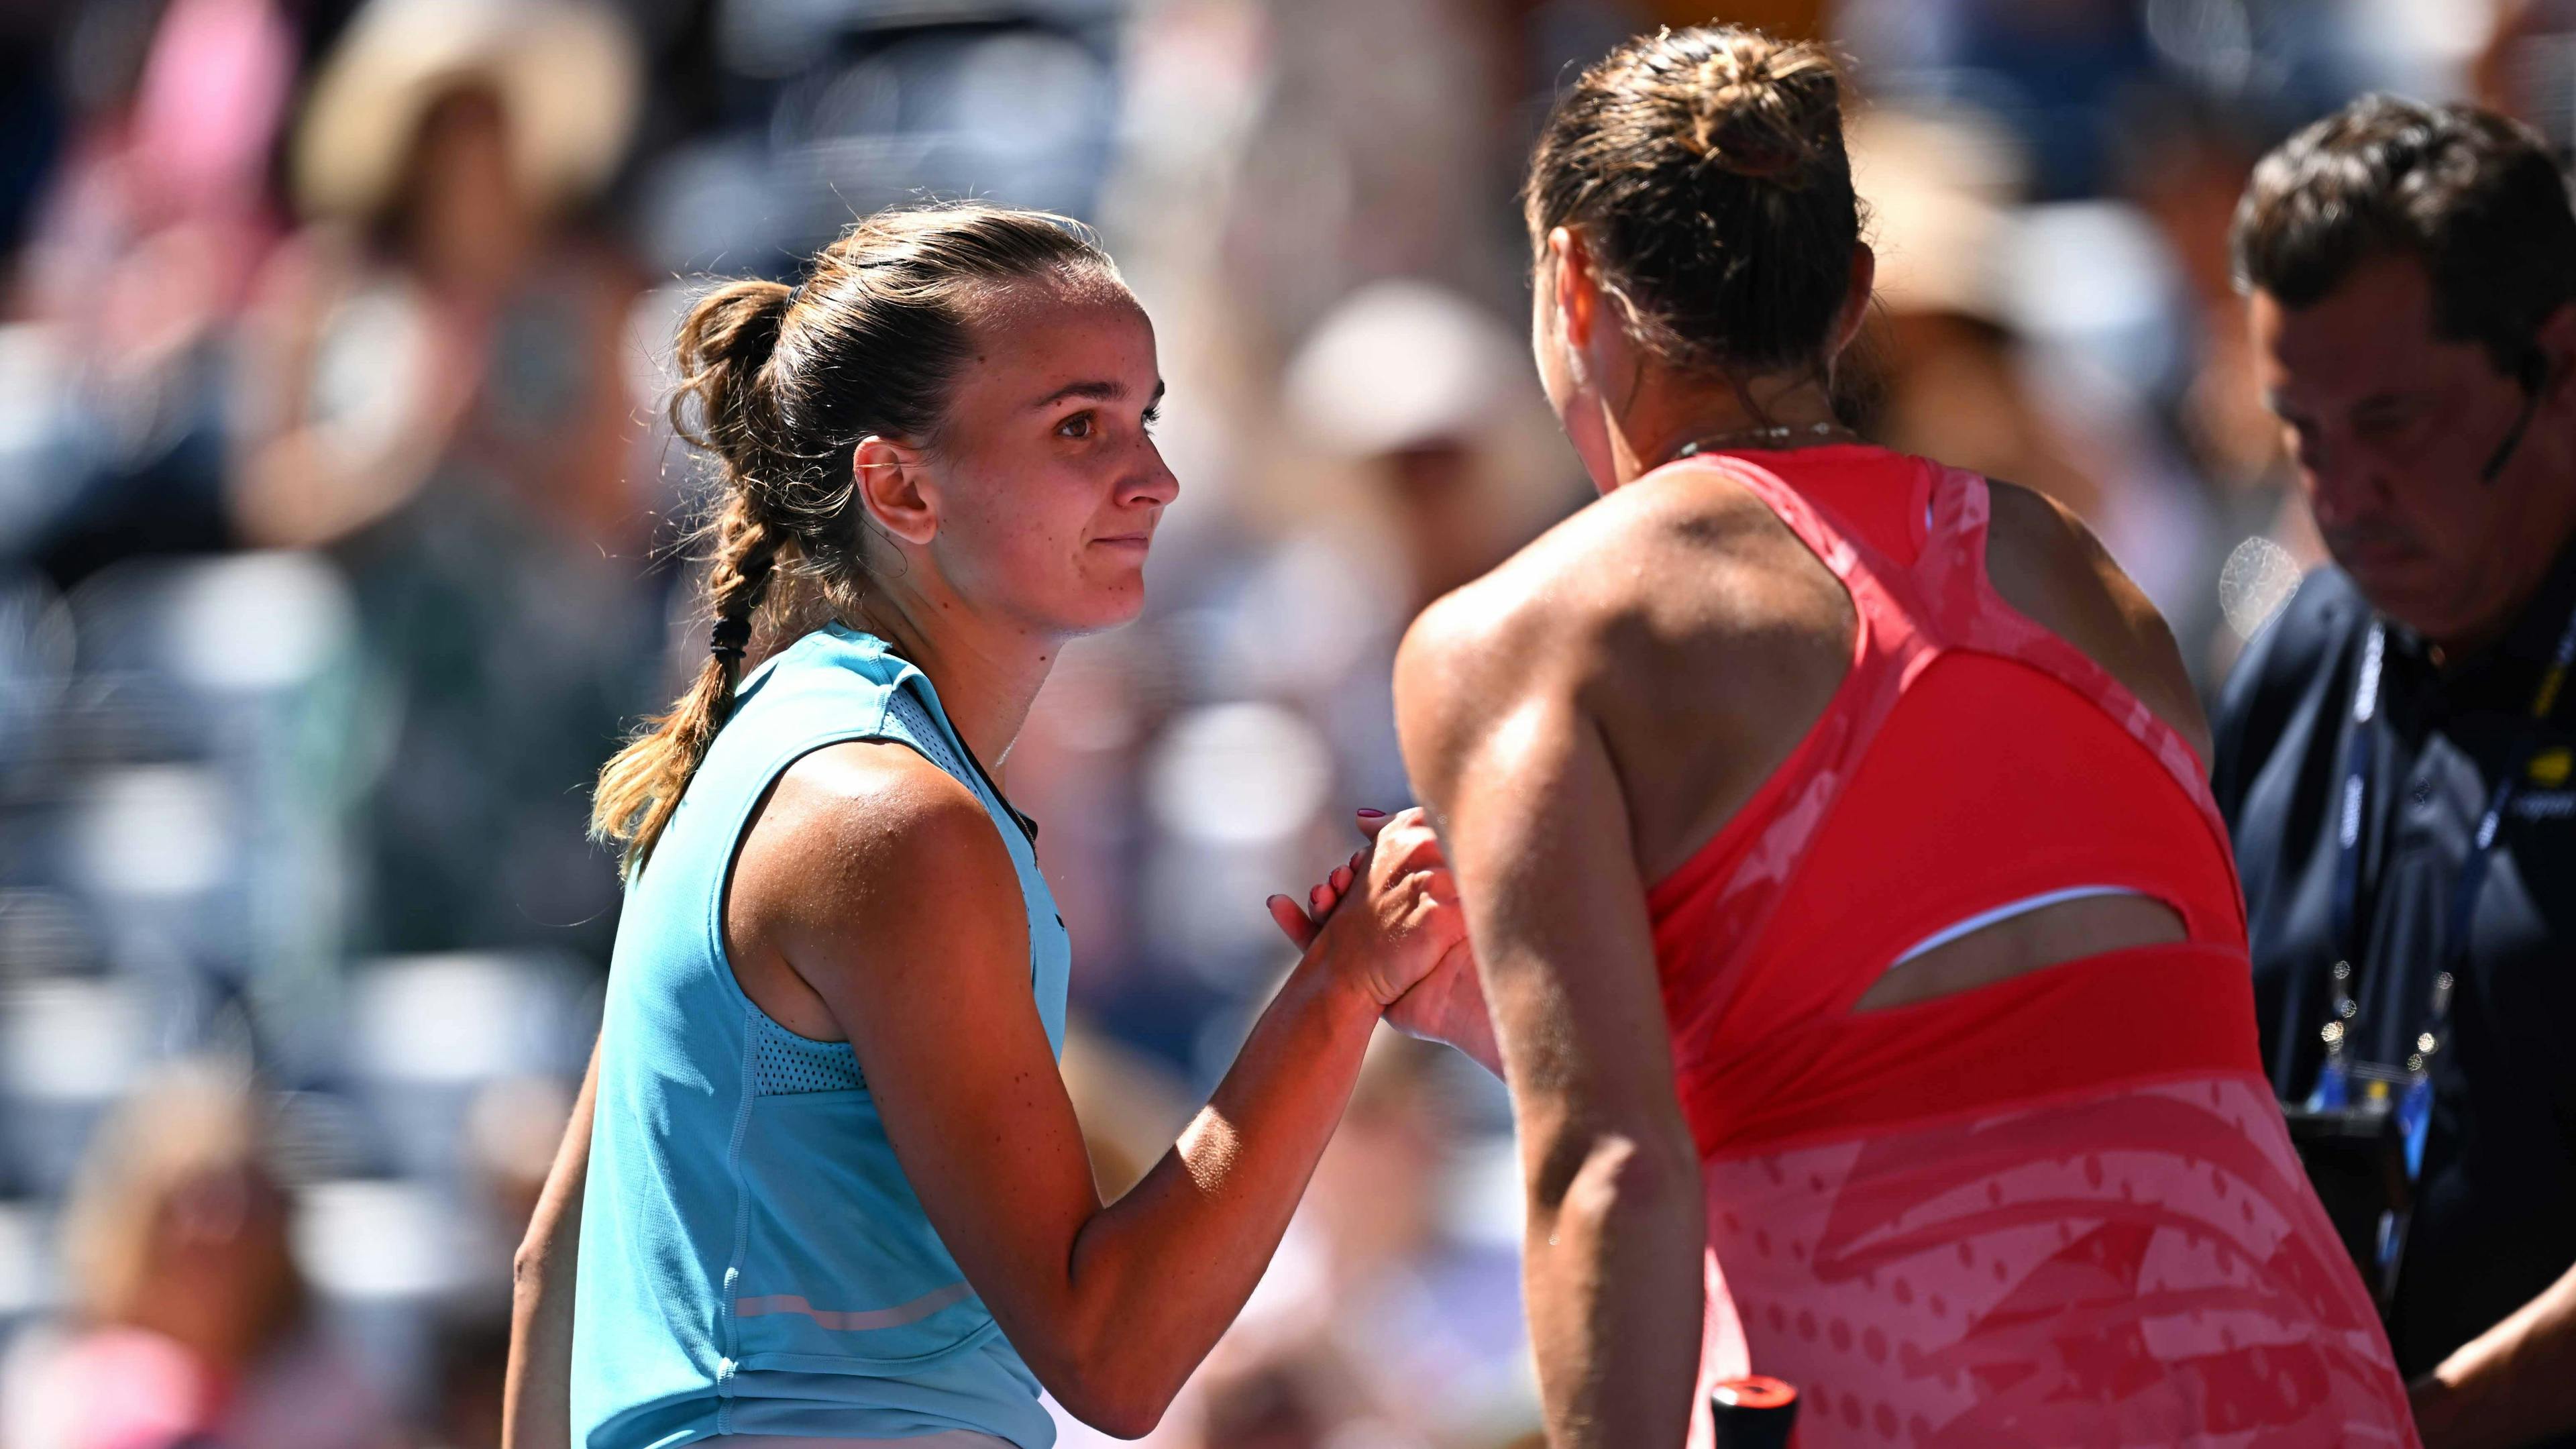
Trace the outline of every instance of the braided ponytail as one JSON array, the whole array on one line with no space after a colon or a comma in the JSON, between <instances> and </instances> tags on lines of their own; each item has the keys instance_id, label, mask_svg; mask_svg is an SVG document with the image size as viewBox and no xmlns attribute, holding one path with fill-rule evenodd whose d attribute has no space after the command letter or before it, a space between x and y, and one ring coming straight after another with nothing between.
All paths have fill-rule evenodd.
<instances>
[{"instance_id":1,"label":"braided ponytail","mask_svg":"<svg viewBox=\"0 0 2576 1449\"><path fill-rule=\"evenodd\" d=\"M717 538L706 585L715 620L715 645L686 693L667 711L649 721L644 732L615 755L603 769L594 796L592 831L595 837L624 841L629 866L650 852L722 724L730 717L753 616L763 601L777 555L776 535L752 518L742 493L731 495L713 529Z\"/></svg>"}]
</instances>

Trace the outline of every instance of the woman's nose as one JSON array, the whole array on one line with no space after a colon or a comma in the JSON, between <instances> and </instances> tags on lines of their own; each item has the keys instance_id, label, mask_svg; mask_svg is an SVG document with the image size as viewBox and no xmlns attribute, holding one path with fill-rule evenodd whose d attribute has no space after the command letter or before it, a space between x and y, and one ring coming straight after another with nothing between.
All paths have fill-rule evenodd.
<instances>
[{"instance_id":1,"label":"woman's nose","mask_svg":"<svg viewBox=\"0 0 2576 1449\"><path fill-rule=\"evenodd\" d=\"M1178 479L1164 462L1157 450L1150 453L1144 467L1127 479L1122 491L1122 501L1131 504L1167 505L1176 498L1180 490Z\"/></svg>"}]
</instances>

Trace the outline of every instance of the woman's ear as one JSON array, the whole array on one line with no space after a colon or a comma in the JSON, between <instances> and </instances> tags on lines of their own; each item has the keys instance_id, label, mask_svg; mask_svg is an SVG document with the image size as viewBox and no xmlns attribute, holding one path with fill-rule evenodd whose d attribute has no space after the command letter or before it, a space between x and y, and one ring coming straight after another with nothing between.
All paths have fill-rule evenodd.
<instances>
[{"instance_id":1,"label":"woman's ear","mask_svg":"<svg viewBox=\"0 0 2576 1449\"><path fill-rule=\"evenodd\" d=\"M1584 237L1571 227L1559 226L1550 231L1547 242L1553 265L1549 269L1554 290L1560 337L1570 357L1581 357L1590 346L1600 301L1598 284Z\"/></svg>"},{"instance_id":2,"label":"woman's ear","mask_svg":"<svg viewBox=\"0 0 2576 1449\"><path fill-rule=\"evenodd\" d=\"M939 500L919 450L878 435L869 435L855 447L853 461L854 484L867 518L893 537L918 546L927 546L938 532Z\"/></svg>"},{"instance_id":3,"label":"woman's ear","mask_svg":"<svg viewBox=\"0 0 2576 1449\"><path fill-rule=\"evenodd\" d=\"M1839 356L1856 338L1865 322L1874 290L1875 274L1875 254L1867 242L1855 242L1846 295L1836 321L1828 358Z\"/></svg>"}]
</instances>

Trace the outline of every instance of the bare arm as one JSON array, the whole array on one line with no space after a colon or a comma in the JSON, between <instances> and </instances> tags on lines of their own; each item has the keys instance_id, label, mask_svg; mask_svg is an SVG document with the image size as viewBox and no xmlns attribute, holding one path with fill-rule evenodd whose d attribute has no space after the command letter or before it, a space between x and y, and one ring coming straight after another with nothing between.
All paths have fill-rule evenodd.
<instances>
[{"instance_id":1,"label":"bare arm","mask_svg":"<svg viewBox=\"0 0 2576 1449\"><path fill-rule=\"evenodd\" d=\"M513 1263L512 1329L503 1403L502 1438L503 1449L570 1449L569 1385L578 1241L600 1058L596 1044L561 1144Z\"/></svg>"},{"instance_id":2,"label":"bare arm","mask_svg":"<svg viewBox=\"0 0 2576 1449\"><path fill-rule=\"evenodd\" d=\"M1702 1337L1704 1223L1697 1155L1679 1110L1644 898L1620 781L1596 725L1580 701L1579 664L1586 641L1552 641L1458 608L1453 598L1418 622L1398 661L1396 698L1408 767L1438 826L1455 872L1519 1130L1528 1197L1524 1284L1550 1443L1558 1449L1651 1449L1683 1443Z\"/></svg>"},{"instance_id":3,"label":"bare arm","mask_svg":"<svg viewBox=\"0 0 2576 1449\"><path fill-rule=\"evenodd\" d=\"M2528 1304L2454 1353L2410 1390L2414 1413L2427 1449L2504 1449L2576 1430L2576 1266Z\"/></svg>"},{"instance_id":4,"label":"bare arm","mask_svg":"<svg viewBox=\"0 0 2576 1449\"><path fill-rule=\"evenodd\" d=\"M1044 1385L1074 1414L1117 1435L1146 1433L1255 1286L1342 1111L1379 1012L1460 937L1448 883L1410 866L1437 848L1416 817L1382 831L1365 889L1327 924L1260 1019L1230 1072L1172 1150L1117 1203L1102 1206L1074 1117L1027 986L1028 942L1017 880L988 818L966 789L898 747L859 744L822 752L793 768L746 850L735 888L774 902L779 913L761 926L852 1039L904 1170L933 1224L1008 1337ZM773 851L761 845L771 815L780 821ZM760 878L797 885L771 892Z\"/></svg>"}]
</instances>

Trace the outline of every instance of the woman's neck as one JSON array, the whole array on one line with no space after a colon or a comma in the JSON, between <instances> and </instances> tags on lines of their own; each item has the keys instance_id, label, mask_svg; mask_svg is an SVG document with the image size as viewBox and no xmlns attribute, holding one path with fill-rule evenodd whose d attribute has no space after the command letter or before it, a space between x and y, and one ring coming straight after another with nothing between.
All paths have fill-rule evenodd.
<instances>
[{"instance_id":1,"label":"woman's neck","mask_svg":"<svg viewBox=\"0 0 2576 1449\"><path fill-rule=\"evenodd\" d=\"M929 676L953 728L998 784L1005 760L1061 647L1061 640L978 614L950 594L934 599L921 590L889 586L872 590L858 625L882 637L902 656Z\"/></svg>"},{"instance_id":2,"label":"woman's neck","mask_svg":"<svg viewBox=\"0 0 2576 1449\"><path fill-rule=\"evenodd\" d=\"M1652 366L1641 376L1633 393L1614 409L1605 405L1604 414L1615 480L1621 486L1669 461L1694 442L1705 447L1784 448L1854 440L1836 418L1827 384L1811 372L1766 375L1731 381Z\"/></svg>"}]
</instances>

